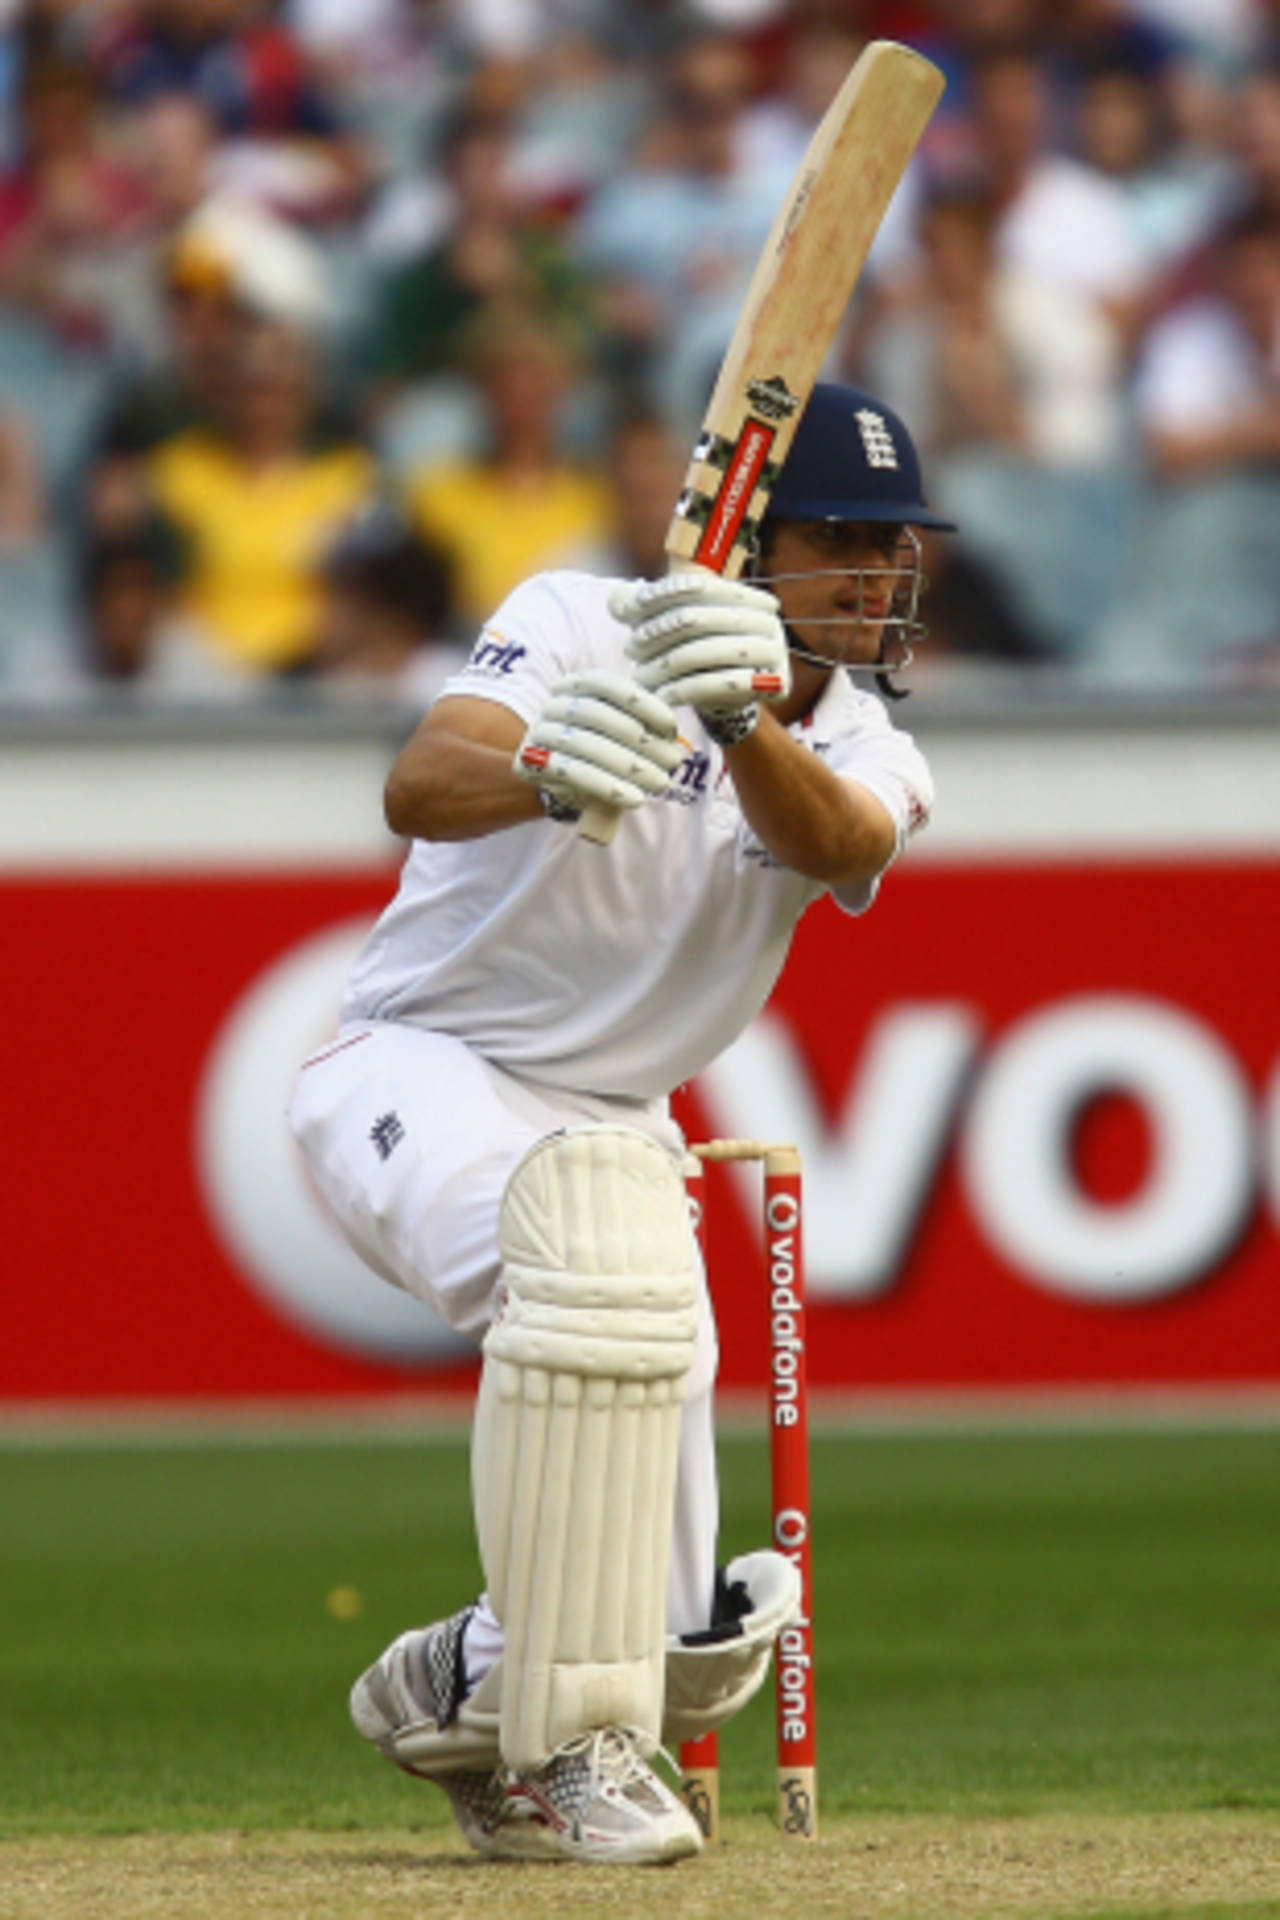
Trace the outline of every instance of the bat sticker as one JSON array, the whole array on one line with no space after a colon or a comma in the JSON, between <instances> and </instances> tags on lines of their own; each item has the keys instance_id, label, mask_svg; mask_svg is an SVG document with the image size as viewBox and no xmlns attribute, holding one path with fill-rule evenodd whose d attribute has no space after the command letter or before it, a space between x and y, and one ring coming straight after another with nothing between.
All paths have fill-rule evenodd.
<instances>
[{"instance_id":1,"label":"bat sticker","mask_svg":"<svg viewBox=\"0 0 1280 1920\"><path fill-rule=\"evenodd\" d=\"M776 375L768 378L754 378L747 383L746 394L748 402L752 409L766 420L780 422L789 418L798 410L799 398L790 392L784 379Z\"/></svg>"}]
</instances>

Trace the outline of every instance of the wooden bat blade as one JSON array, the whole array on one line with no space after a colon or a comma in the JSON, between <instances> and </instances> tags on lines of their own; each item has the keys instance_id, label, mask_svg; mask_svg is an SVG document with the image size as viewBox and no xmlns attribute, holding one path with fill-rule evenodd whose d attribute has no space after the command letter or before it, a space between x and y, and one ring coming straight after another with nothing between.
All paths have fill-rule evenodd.
<instances>
[{"instance_id":1,"label":"wooden bat blade","mask_svg":"<svg viewBox=\"0 0 1280 1920\"><path fill-rule=\"evenodd\" d=\"M703 567L732 579L741 570L803 412L881 221L944 88L943 74L923 56L894 42L876 41L866 46L816 130L762 250L712 396L664 545L674 568ZM610 843L619 815L595 805L584 812L578 830L597 845Z\"/></svg>"},{"instance_id":2,"label":"wooden bat blade","mask_svg":"<svg viewBox=\"0 0 1280 1920\"><path fill-rule=\"evenodd\" d=\"M866 47L815 132L760 256L703 422L703 429L665 545L676 562L692 562L731 577L739 572L777 475L888 205L942 93L944 77L927 58L895 43L880 41Z\"/></svg>"}]
</instances>

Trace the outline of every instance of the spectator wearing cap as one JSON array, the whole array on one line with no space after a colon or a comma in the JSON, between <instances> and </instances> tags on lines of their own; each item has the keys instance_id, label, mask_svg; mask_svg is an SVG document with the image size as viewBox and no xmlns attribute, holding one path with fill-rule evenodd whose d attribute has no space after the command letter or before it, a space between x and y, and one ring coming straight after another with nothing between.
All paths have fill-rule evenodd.
<instances>
[{"instance_id":1,"label":"spectator wearing cap","mask_svg":"<svg viewBox=\"0 0 1280 1920\"><path fill-rule=\"evenodd\" d=\"M113 373L104 398L79 491L86 539L109 540L136 534L145 527L153 508L149 459L160 445L197 431L216 435L232 406L237 355L243 330L258 317L319 334L331 308L322 257L300 231L251 205L216 196L203 199L184 218L158 252L156 275L163 329L161 354L152 362L127 362ZM331 410L321 405L327 423Z\"/></svg>"},{"instance_id":2,"label":"spectator wearing cap","mask_svg":"<svg viewBox=\"0 0 1280 1920\"><path fill-rule=\"evenodd\" d=\"M105 396L84 475L83 512L90 538L122 536L141 528L150 507L146 460L159 443L214 421L229 398L232 357L242 310L233 261L191 222L161 251L157 274L163 325L162 356L150 365L124 367L112 381Z\"/></svg>"}]
</instances>

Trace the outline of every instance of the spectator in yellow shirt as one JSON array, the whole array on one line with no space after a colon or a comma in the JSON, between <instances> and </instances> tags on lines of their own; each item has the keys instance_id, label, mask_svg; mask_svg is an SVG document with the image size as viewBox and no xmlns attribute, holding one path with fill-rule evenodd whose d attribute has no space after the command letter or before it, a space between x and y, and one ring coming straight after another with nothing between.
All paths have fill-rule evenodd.
<instances>
[{"instance_id":1,"label":"spectator in yellow shirt","mask_svg":"<svg viewBox=\"0 0 1280 1920\"><path fill-rule=\"evenodd\" d=\"M149 457L150 480L155 502L179 535L186 554L180 608L210 649L249 675L287 671L307 665L317 646L320 624L319 562L340 525L377 490L373 458L352 434L324 432L318 419L315 352L303 331L276 321L246 319L236 353L236 373L223 422L183 432L162 443Z\"/></svg>"},{"instance_id":2,"label":"spectator in yellow shirt","mask_svg":"<svg viewBox=\"0 0 1280 1920\"><path fill-rule=\"evenodd\" d=\"M411 474L408 485L409 512L424 536L453 555L460 613L478 622L488 618L510 590L532 572L551 567L599 567L610 540L611 512L609 492L598 473L568 463L559 449L558 412L573 370L569 353L546 325L523 309L489 309L475 336L470 362L487 402L491 447L484 458L430 465Z\"/></svg>"}]
</instances>

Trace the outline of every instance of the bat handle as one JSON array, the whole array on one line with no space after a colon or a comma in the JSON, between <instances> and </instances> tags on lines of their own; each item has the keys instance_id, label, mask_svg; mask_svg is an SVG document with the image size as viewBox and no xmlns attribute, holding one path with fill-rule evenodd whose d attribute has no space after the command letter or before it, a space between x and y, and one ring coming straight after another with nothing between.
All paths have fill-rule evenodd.
<instances>
[{"instance_id":1,"label":"bat handle","mask_svg":"<svg viewBox=\"0 0 1280 1920\"><path fill-rule=\"evenodd\" d=\"M624 810L611 808L601 802L586 806L581 814L576 830L579 835L600 846L611 844ZM684 558L677 553L669 553L668 572L716 572L714 568L705 568L692 560ZM733 577L737 570L726 565L723 577ZM682 527L688 523L676 521L676 525Z\"/></svg>"},{"instance_id":2,"label":"bat handle","mask_svg":"<svg viewBox=\"0 0 1280 1920\"><path fill-rule=\"evenodd\" d=\"M622 810L610 808L602 803L595 803L584 808L577 824L577 833L595 844L606 846L612 842L622 815Z\"/></svg>"}]
</instances>

